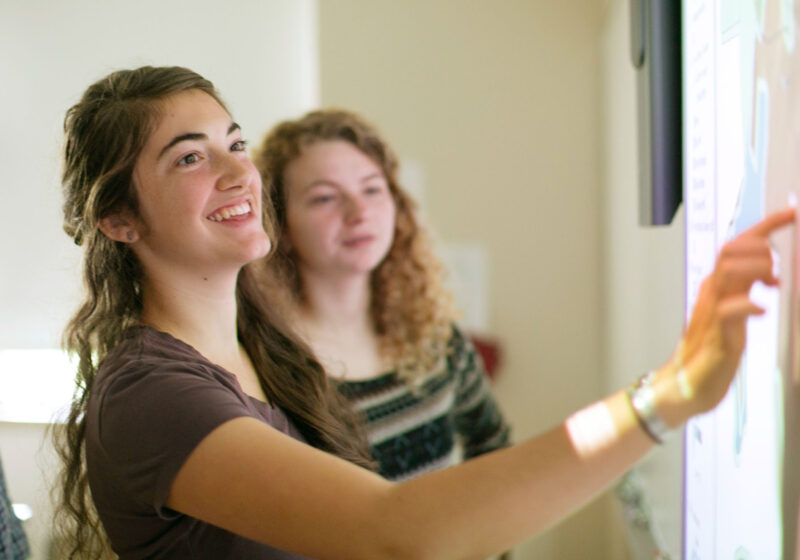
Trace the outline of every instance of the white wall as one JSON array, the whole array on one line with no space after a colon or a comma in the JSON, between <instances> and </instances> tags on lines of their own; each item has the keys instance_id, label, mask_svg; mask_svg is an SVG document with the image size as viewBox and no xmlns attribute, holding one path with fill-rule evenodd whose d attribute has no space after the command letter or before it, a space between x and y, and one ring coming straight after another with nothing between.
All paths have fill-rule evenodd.
<instances>
[{"instance_id":1,"label":"white wall","mask_svg":"<svg viewBox=\"0 0 800 560\"><path fill-rule=\"evenodd\" d=\"M645 372L663 363L669 358L680 335L683 322L684 288L684 220L682 206L671 226L646 229L638 226L636 116L636 83L629 56L629 0L612 0L606 18L602 40L604 85L603 90L603 237L604 271L603 283L604 321L604 363L610 389L628 385ZM652 511L655 530L673 559L680 558L682 479L682 436L676 432L665 446L651 453L638 468Z\"/></svg>"},{"instance_id":2,"label":"white wall","mask_svg":"<svg viewBox=\"0 0 800 560\"><path fill-rule=\"evenodd\" d=\"M0 348L57 347L63 325L77 304L80 287L79 251L61 230L59 166L59 151L64 113L89 84L114 69L150 64L188 66L215 82L247 137L257 142L264 130L284 117L312 108L318 102L317 11L316 0L245 0L229 3L207 0L161 2L154 0L123 1L119 0L21 1L0 1L0 183L5 200L0 229ZM40 451L43 426L0 423L0 450L13 500L35 505L35 517L25 526L34 541L36 559L41 557L49 507L40 468L51 474L54 469L49 444Z\"/></svg>"}]
</instances>

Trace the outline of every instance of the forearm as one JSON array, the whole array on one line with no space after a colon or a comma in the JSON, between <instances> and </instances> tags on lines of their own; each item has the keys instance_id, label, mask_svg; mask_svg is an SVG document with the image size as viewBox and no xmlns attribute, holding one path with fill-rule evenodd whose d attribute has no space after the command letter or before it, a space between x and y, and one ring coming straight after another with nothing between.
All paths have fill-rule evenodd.
<instances>
[{"instance_id":1,"label":"forearm","mask_svg":"<svg viewBox=\"0 0 800 560\"><path fill-rule=\"evenodd\" d=\"M477 458L457 467L438 472L400 484L391 490L391 502L396 504L397 526L409 529L408 539L416 539L431 558L481 558L505 549L559 521L592 498L627 470L653 446L652 440L641 430L624 393L620 392L577 413L557 428L518 445Z\"/></svg>"},{"instance_id":2,"label":"forearm","mask_svg":"<svg viewBox=\"0 0 800 560\"><path fill-rule=\"evenodd\" d=\"M207 436L190 455L172 485L168 506L236 533L282 549L317 558L445 560L486 557L499 552L557 522L598 493L652 447L652 442L639 426L623 393L618 393L579 413L557 428L521 444L479 457L460 465L395 485L337 458L299 443L250 418L241 418L227 422ZM606 426L592 434L593 426Z\"/></svg>"}]
</instances>

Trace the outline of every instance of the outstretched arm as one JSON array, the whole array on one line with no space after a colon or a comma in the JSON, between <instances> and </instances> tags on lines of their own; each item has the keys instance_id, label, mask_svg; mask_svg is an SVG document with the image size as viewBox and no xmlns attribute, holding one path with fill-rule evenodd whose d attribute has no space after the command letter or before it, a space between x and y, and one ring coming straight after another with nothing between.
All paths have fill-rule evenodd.
<instances>
[{"instance_id":1,"label":"outstretched arm","mask_svg":"<svg viewBox=\"0 0 800 560\"><path fill-rule=\"evenodd\" d=\"M653 446L653 441L641 428L625 392L619 392L578 412L557 428L525 442L404 483L392 484L369 472L296 441L249 417L231 420L210 433L192 452L173 482L167 506L272 546L320 559L405 558L416 560L482 558L505 549L553 524L584 503L626 471ZM795 220L793 209L775 213L724 246L713 272L703 285L691 320L674 358L656 372L653 388L656 410L670 427L677 427L695 414L713 408L721 400L733 378L744 346L746 318L761 311L747 295L755 281L776 285L768 235Z\"/></svg>"}]
</instances>

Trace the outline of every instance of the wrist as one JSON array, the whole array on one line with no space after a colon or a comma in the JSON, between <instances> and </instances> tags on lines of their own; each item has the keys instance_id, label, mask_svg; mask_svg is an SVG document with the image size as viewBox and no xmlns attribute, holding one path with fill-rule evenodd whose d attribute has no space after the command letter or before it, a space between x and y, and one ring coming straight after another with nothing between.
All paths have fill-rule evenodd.
<instances>
[{"instance_id":1,"label":"wrist","mask_svg":"<svg viewBox=\"0 0 800 560\"><path fill-rule=\"evenodd\" d=\"M662 416L658 403L657 379L658 371L652 371L641 377L626 390L626 396L631 409L641 429L657 444L662 444L669 434L671 428Z\"/></svg>"},{"instance_id":2,"label":"wrist","mask_svg":"<svg viewBox=\"0 0 800 560\"><path fill-rule=\"evenodd\" d=\"M656 389L656 404L659 414L670 428L675 429L681 427L687 420L700 411L697 406L695 396L695 391L689 377L688 371L684 366L680 356L681 346L673 358L663 366L657 370L654 382Z\"/></svg>"}]
</instances>

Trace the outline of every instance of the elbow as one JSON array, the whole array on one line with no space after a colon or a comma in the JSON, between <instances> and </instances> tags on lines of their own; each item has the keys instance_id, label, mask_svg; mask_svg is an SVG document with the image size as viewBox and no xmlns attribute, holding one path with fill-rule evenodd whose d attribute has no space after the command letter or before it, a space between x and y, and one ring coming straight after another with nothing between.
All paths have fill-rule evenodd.
<instances>
[{"instance_id":1,"label":"elbow","mask_svg":"<svg viewBox=\"0 0 800 560\"><path fill-rule=\"evenodd\" d=\"M368 521L362 524L364 539L360 540L363 545L354 556L348 557L366 560L444 560L452 558L452 551L442 550L447 548L445 535L435 529L436 523L432 523L424 513L419 511L415 500L409 502L395 492L389 492L364 519Z\"/></svg>"},{"instance_id":2,"label":"elbow","mask_svg":"<svg viewBox=\"0 0 800 560\"><path fill-rule=\"evenodd\" d=\"M388 486L365 505L358 516L358 534L364 538L355 537L360 544L353 555L348 555L348 560L480 560L491 555L486 553L486 544L473 532L463 530L467 521L454 514L451 507L439 507L417 487L403 483Z\"/></svg>"},{"instance_id":3,"label":"elbow","mask_svg":"<svg viewBox=\"0 0 800 560\"><path fill-rule=\"evenodd\" d=\"M364 560L443 560L444 557L440 554L432 552L435 548L427 546L419 542L414 542L412 538L402 539L398 538L383 540L375 547L370 550L365 550L358 557Z\"/></svg>"},{"instance_id":4,"label":"elbow","mask_svg":"<svg viewBox=\"0 0 800 560\"><path fill-rule=\"evenodd\" d=\"M378 559L383 560L483 560L487 555L447 547L441 538L436 538L434 534L429 538L416 540L410 537L405 539L396 538L393 542L383 542L384 546L377 550L365 551L364 555L359 555L359 559L370 560Z\"/></svg>"},{"instance_id":5,"label":"elbow","mask_svg":"<svg viewBox=\"0 0 800 560\"><path fill-rule=\"evenodd\" d=\"M476 559L481 560L489 555L474 553L473 546L461 539L453 539L453 532L442 526L441 522L428 523L429 519L424 513L417 511L415 515L409 517L398 515L390 519L384 517L380 527L373 527L372 538L368 539L374 546L358 556L366 560L466 560Z\"/></svg>"}]
</instances>

